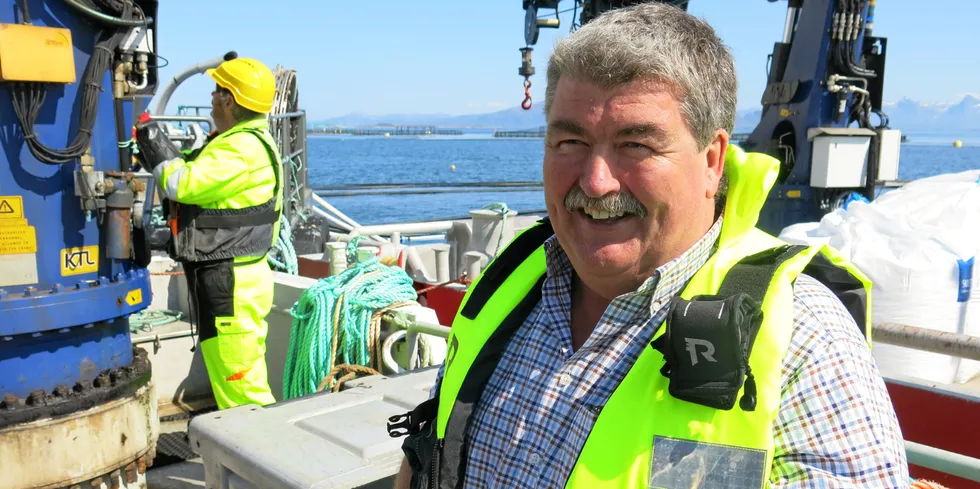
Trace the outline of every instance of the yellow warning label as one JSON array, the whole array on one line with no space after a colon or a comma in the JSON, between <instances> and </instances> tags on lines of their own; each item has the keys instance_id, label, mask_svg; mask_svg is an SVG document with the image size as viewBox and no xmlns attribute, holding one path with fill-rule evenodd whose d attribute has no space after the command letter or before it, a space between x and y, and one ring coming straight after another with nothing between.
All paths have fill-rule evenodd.
<instances>
[{"instance_id":1,"label":"yellow warning label","mask_svg":"<svg viewBox=\"0 0 980 489\"><path fill-rule=\"evenodd\" d=\"M0 219L0 227L19 227L28 226L28 222L27 219Z\"/></svg>"},{"instance_id":2,"label":"yellow warning label","mask_svg":"<svg viewBox=\"0 0 980 489\"><path fill-rule=\"evenodd\" d=\"M127 293L126 299L126 303L131 306L135 306L143 302L142 295L142 289L135 289Z\"/></svg>"},{"instance_id":3,"label":"yellow warning label","mask_svg":"<svg viewBox=\"0 0 980 489\"><path fill-rule=\"evenodd\" d=\"M17 226L15 227L0 227L0 255L5 255L31 253L37 253L37 245L35 229L33 226Z\"/></svg>"},{"instance_id":4,"label":"yellow warning label","mask_svg":"<svg viewBox=\"0 0 980 489\"><path fill-rule=\"evenodd\" d=\"M61 275L66 276L97 272L98 270L99 251L97 245L93 245L80 248L70 248L61 250ZM1 233L3 228L0 228Z\"/></svg>"},{"instance_id":5,"label":"yellow warning label","mask_svg":"<svg viewBox=\"0 0 980 489\"><path fill-rule=\"evenodd\" d=\"M23 200L21 196L0 196L0 219L24 219L23 204Z\"/></svg>"}]
</instances>

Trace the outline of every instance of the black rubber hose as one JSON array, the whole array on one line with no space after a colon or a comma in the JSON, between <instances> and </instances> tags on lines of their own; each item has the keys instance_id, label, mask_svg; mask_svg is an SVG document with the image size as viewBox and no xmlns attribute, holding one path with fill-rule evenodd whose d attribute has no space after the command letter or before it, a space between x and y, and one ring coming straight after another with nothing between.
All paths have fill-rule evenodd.
<instances>
[{"instance_id":1,"label":"black rubber hose","mask_svg":"<svg viewBox=\"0 0 980 489\"><path fill-rule=\"evenodd\" d=\"M22 23L26 24L30 24L30 13L28 4L28 0L20 0L20 8L22 12Z\"/></svg>"},{"instance_id":2,"label":"black rubber hose","mask_svg":"<svg viewBox=\"0 0 980 489\"><path fill-rule=\"evenodd\" d=\"M136 20L126 20L110 16L92 9L80 3L76 0L64 0L66 4L74 8L80 12L88 16L92 19L98 21L114 26L123 27L144 27L149 25L153 22L152 18L148 17L144 19Z\"/></svg>"},{"instance_id":3,"label":"black rubber hose","mask_svg":"<svg viewBox=\"0 0 980 489\"><path fill-rule=\"evenodd\" d=\"M127 136L125 122L123 102L121 99L113 99L114 109L114 115L116 130L120 171L124 172L129 171L131 164L131 158L129 148L123 145L131 138Z\"/></svg>"}]
</instances>

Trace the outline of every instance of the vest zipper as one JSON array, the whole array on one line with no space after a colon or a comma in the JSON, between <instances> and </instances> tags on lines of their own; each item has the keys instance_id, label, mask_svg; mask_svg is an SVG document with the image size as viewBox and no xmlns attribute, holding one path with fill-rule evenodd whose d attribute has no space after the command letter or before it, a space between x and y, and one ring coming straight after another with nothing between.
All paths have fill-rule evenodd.
<instances>
[{"instance_id":1,"label":"vest zipper","mask_svg":"<svg viewBox=\"0 0 980 489\"><path fill-rule=\"evenodd\" d=\"M432 455L430 480L428 486L431 489L437 489L439 485L438 480L438 473L440 469L440 465L442 446L443 440L437 438ZM456 480L459 480L460 475Z\"/></svg>"}]
</instances>

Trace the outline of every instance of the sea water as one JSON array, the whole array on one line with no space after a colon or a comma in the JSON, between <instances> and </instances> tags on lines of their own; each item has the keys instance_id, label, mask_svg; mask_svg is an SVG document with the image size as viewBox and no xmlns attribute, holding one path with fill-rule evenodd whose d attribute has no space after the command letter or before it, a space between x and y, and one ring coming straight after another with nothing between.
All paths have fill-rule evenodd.
<instances>
[{"instance_id":1,"label":"sea water","mask_svg":"<svg viewBox=\"0 0 980 489\"><path fill-rule=\"evenodd\" d=\"M386 137L310 135L307 142L309 154L309 186L315 187L363 184L417 183L425 184L522 181L541 182L544 141L538 138L494 138L488 133L469 133L461 136ZM450 188L424 188L398 189L406 194L338 196L326 197L330 203L362 225L462 217L470 211L492 203L504 203L516 211L544 210L545 205L540 187L534 189ZM905 180L980 168L980 132L966 135L908 134L909 141L901 145L899 179ZM953 148L953 140L962 140L963 148Z\"/></svg>"}]
</instances>

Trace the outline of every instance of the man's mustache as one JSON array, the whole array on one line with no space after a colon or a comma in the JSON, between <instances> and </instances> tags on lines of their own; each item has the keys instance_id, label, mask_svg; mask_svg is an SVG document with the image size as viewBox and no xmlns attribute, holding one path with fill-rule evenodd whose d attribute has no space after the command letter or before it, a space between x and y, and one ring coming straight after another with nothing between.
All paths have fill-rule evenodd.
<instances>
[{"instance_id":1,"label":"man's mustache","mask_svg":"<svg viewBox=\"0 0 980 489\"><path fill-rule=\"evenodd\" d=\"M586 195L579 185L575 185L566 196L564 203L567 210L571 212L577 211L578 209L585 208L606 212L610 214L619 214L634 215L641 218L646 217L647 212L644 206L630 194L622 192L597 198L593 198Z\"/></svg>"}]
</instances>

